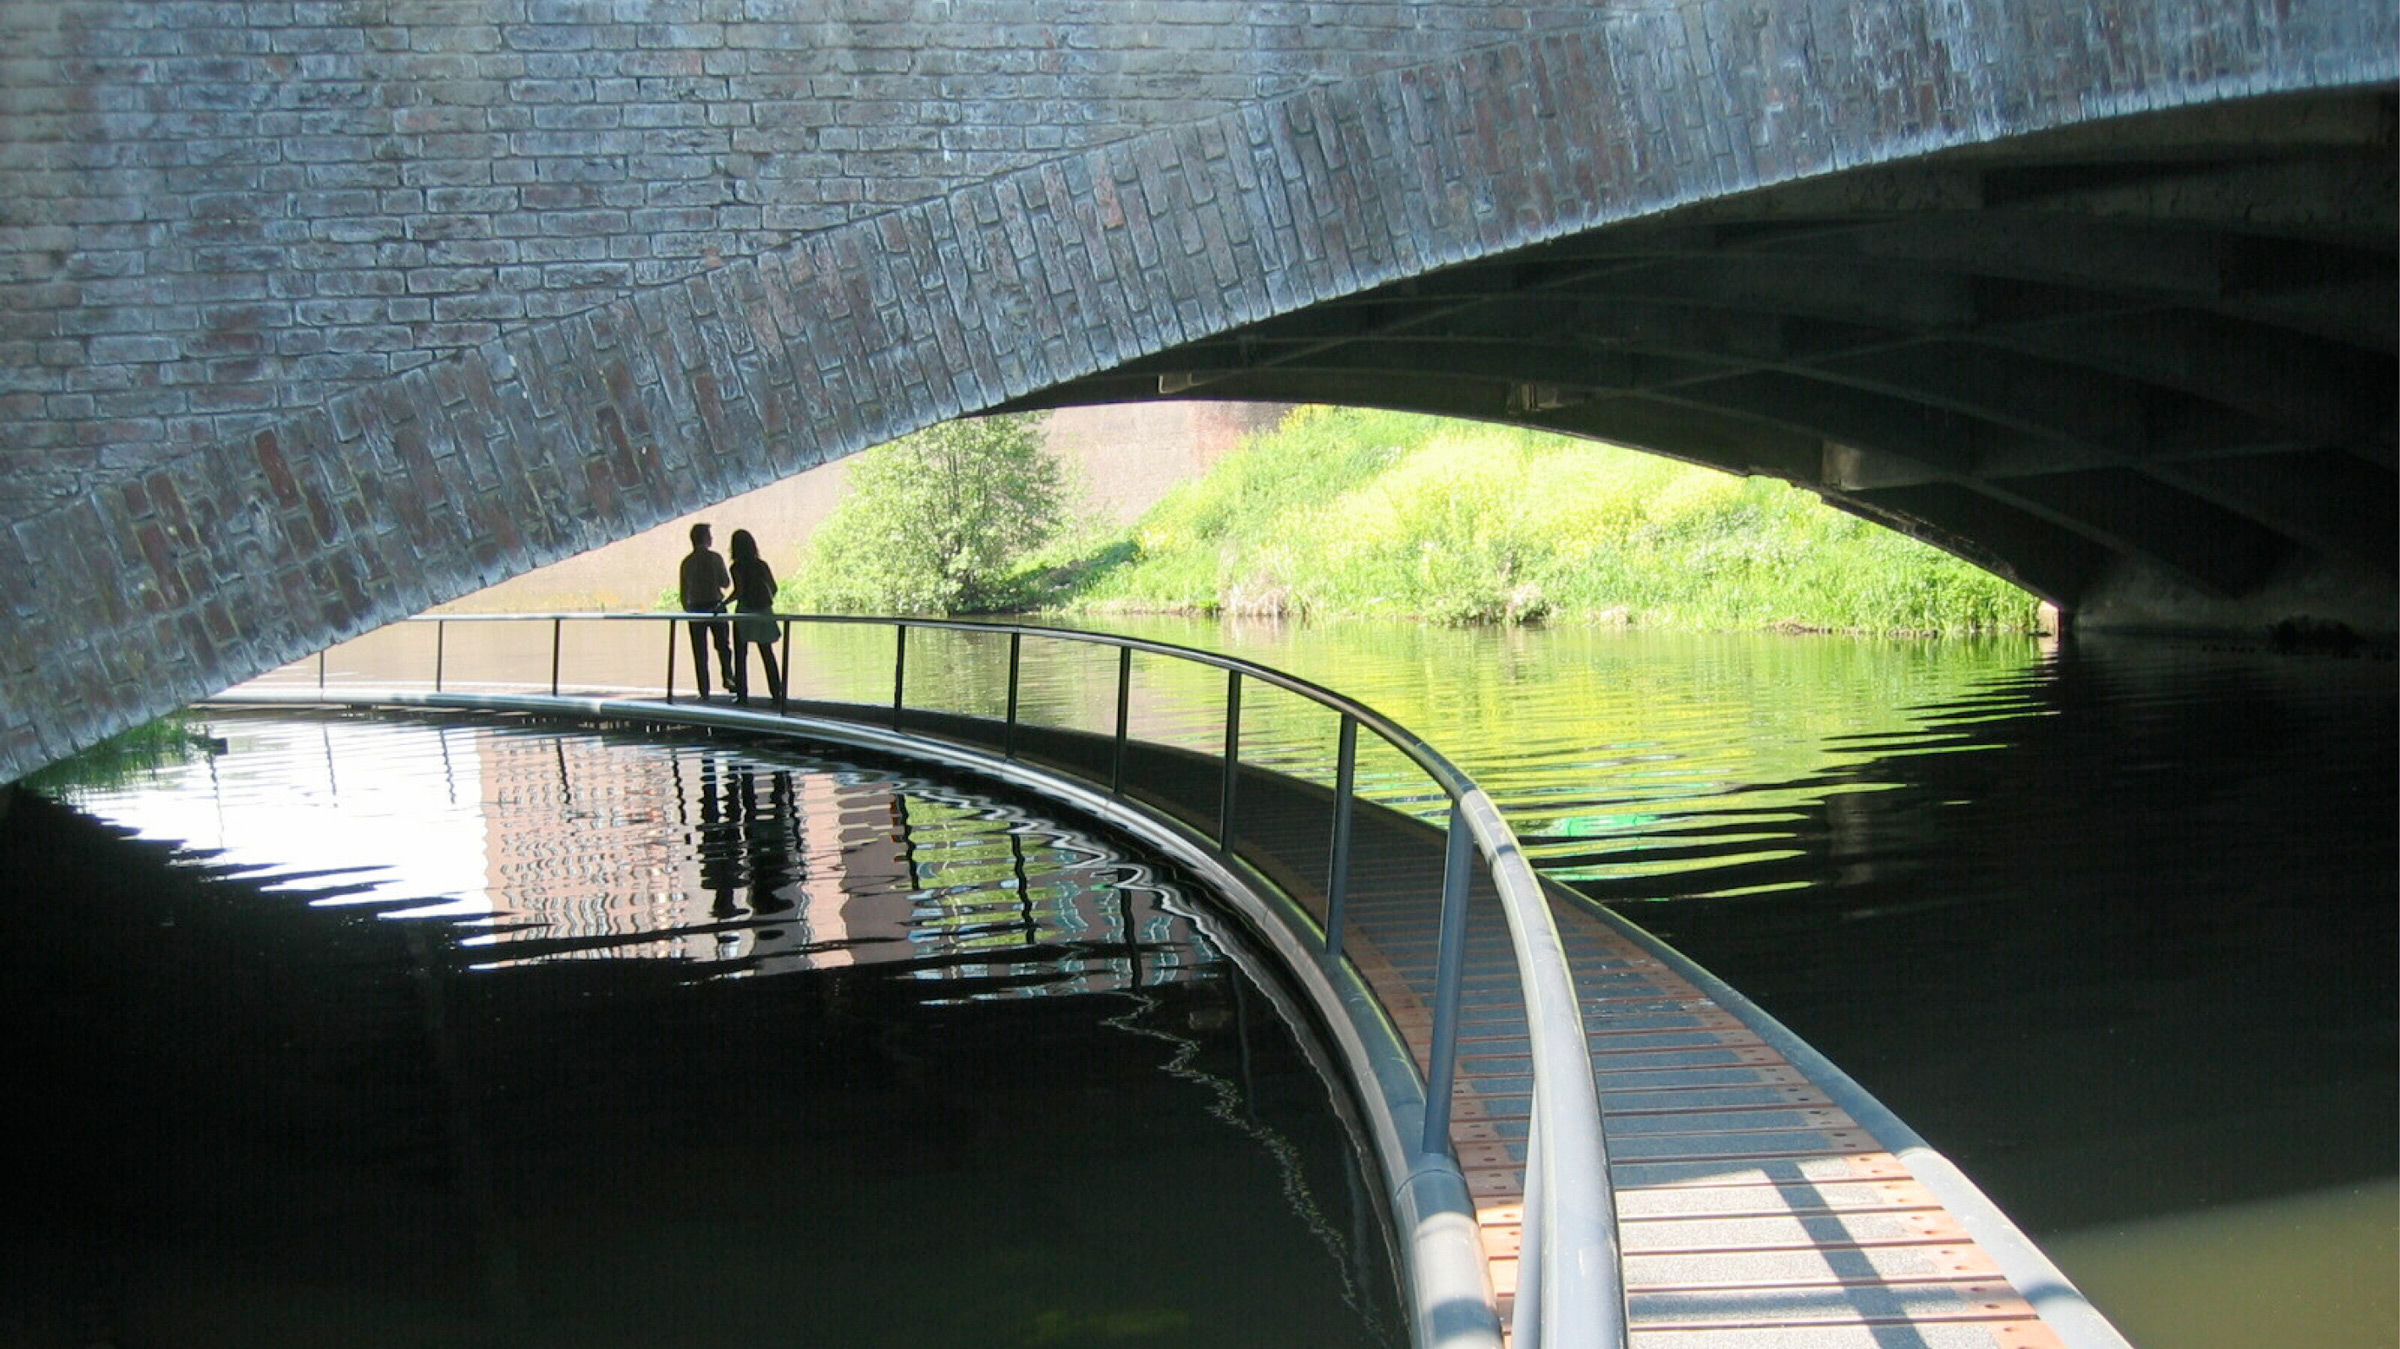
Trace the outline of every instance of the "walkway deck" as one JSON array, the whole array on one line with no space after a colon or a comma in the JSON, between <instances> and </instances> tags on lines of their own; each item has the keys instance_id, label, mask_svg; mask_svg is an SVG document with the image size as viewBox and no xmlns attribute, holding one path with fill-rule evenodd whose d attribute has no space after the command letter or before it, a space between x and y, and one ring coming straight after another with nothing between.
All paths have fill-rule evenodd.
<instances>
[{"instance_id":1,"label":"walkway deck","mask_svg":"<svg viewBox=\"0 0 2400 1349\"><path fill-rule=\"evenodd\" d=\"M1822 1088L1687 980L1580 907L1553 904L1578 973L1618 1196L1630 1325L1636 1346L1929 1345L2055 1346L2063 1343L1894 1151L1839 1108ZM1513 1293L1527 1104L1522 1013L1504 980L1507 952L1477 953L1490 978L1471 981L1452 1136L1470 1183L1504 1316ZM1367 969L1389 1004L1408 1005L1431 989L1431 960L1403 940L1366 958ZM1411 1008L1402 1022L1423 1063L1430 1040L1430 1014Z\"/></svg>"},{"instance_id":2,"label":"walkway deck","mask_svg":"<svg viewBox=\"0 0 2400 1349\"><path fill-rule=\"evenodd\" d=\"M1576 974L1603 1112L1620 1215L1632 1340L1637 1349L1844 1349L1848 1346L2033 1349L2065 1343L1898 1153L1915 1140L1883 1139L1836 1105L1835 1096L1745 1021L1587 902L1555 889L1552 907ZM1485 891L1470 899L1470 946L1451 1134L1471 1187L1505 1324L1514 1285L1530 1077L1513 961L1497 899ZM1430 1055L1441 840L1412 820L1363 811L1352 879L1350 951L1426 1066ZM1245 836L1277 853L1303 851L1330 815L1279 792Z\"/></svg>"}]
</instances>

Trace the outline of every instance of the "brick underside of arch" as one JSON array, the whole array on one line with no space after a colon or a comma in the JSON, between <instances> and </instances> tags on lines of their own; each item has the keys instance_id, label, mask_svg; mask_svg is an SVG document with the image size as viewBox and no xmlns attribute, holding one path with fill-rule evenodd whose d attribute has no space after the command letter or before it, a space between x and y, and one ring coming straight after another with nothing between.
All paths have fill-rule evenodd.
<instances>
[{"instance_id":1,"label":"brick underside of arch","mask_svg":"<svg viewBox=\"0 0 2400 1349\"><path fill-rule=\"evenodd\" d=\"M2391 18L2363 5L2264 7L2136 31L2077 6L1986 5L1941 18L1897 7L1851 24L1847 7L1699 3L1612 12L1599 24L1341 82L1054 158L515 332L248 432L105 468L95 489L15 520L0 538L0 568L20 577L0 655L0 781L338 639L908 431L1237 325L1462 261L1727 193L2083 120L2258 93L2390 79Z\"/></svg>"}]
</instances>

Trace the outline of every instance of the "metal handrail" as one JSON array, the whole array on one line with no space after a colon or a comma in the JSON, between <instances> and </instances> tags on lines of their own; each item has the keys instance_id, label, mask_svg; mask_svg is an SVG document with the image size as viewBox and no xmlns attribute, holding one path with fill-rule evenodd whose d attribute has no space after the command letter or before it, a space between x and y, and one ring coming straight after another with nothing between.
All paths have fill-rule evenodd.
<instances>
[{"instance_id":1,"label":"metal handrail","mask_svg":"<svg viewBox=\"0 0 2400 1349\"><path fill-rule=\"evenodd\" d=\"M888 626L895 630L891 714L895 728L905 707L908 630L917 628L1008 636L1010 641L1004 744L1015 754L1022 647L1027 636L1119 650L1110 790L1122 794L1132 655L1137 651L1226 671L1226 720L1217 845L1230 851L1235 837L1242 681L1251 680L1284 690L1336 713L1340 719L1323 951L1326 960L1341 960L1359 727L1370 731L1427 774L1449 801L1433 1040L1421 1150L1451 1156L1448 1134L1472 857L1480 857L1496 891L1508 926L1526 1009L1533 1084L1527 1148L1526 1197L1513 1342L1522 1349L1617 1349L1625 1343L1625 1307L1616 1216L1596 1089L1571 969L1539 881L1494 803L1469 775L1416 735L1366 705L1310 680L1236 657L1144 638L1045 626L956 619L775 613L785 656L780 667L788 690L790 632L794 624ZM673 702L677 622L728 620L720 614L563 612L519 614L428 614L406 621L436 624L436 689L447 623L548 622L552 625L550 691L559 690L560 632L565 621L661 621L669 624L666 699Z\"/></svg>"}]
</instances>

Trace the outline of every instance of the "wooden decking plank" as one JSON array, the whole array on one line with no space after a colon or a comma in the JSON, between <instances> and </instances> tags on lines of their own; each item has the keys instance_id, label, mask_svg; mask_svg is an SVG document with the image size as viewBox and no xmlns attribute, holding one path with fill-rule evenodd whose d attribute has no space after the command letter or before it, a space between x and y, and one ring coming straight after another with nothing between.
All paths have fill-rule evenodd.
<instances>
[{"instance_id":1,"label":"wooden decking plank","mask_svg":"<svg viewBox=\"0 0 2400 1349\"><path fill-rule=\"evenodd\" d=\"M1798 1107L1830 1104L1830 1097L1814 1086L1751 1086L1746 1085L1674 1089L1670 1088L1635 1091L1601 1091L1603 1114L1613 1117L1713 1108L1741 1108L1753 1106Z\"/></svg>"},{"instance_id":2,"label":"wooden decking plank","mask_svg":"<svg viewBox=\"0 0 2400 1349\"><path fill-rule=\"evenodd\" d=\"M1840 1251L1800 1250L1632 1256L1623 1264L1628 1286L1655 1292L1756 1287L1794 1288L1826 1284L1910 1281L1924 1283L1947 1281L1988 1284L2001 1279L1997 1265L1979 1248L1969 1245L1863 1247Z\"/></svg>"},{"instance_id":3,"label":"wooden decking plank","mask_svg":"<svg viewBox=\"0 0 2400 1349\"><path fill-rule=\"evenodd\" d=\"M1907 1327L1907 1338L1895 1334L1896 1327L1878 1325L1761 1327L1757 1326L1659 1329L1635 1328L1630 1335L1630 1349L1899 1349L2064 1349L2057 1335L2037 1320L1932 1323Z\"/></svg>"},{"instance_id":4,"label":"wooden decking plank","mask_svg":"<svg viewBox=\"0 0 2400 1349\"><path fill-rule=\"evenodd\" d=\"M1938 1209L1722 1218L1698 1217L1624 1223L1619 1230L1626 1253L1694 1253L1774 1249L1830 1249L1877 1245L1933 1244L1956 1245L1971 1240L1955 1218Z\"/></svg>"},{"instance_id":5,"label":"wooden decking plank","mask_svg":"<svg viewBox=\"0 0 2400 1349\"><path fill-rule=\"evenodd\" d=\"M1666 1160L1612 1165L1612 1176L1619 1191L1687 1187L1719 1187L1736 1185L1801 1186L1862 1180L1910 1180L1908 1169L1892 1153L1880 1152L1791 1158L1757 1158L1738 1161Z\"/></svg>"},{"instance_id":6,"label":"wooden decking plank","mask_svg":"<svg viewBox=\"0 0 2400 1349\"><path fill-rule=\"evenodd\" d=\"M1864 1136L1847 1114L1831 1107L1800 1109L1761 1107L1712 1111L1701 1114L1682 1112L1647 1115L1607 1115L1607 1128L1610 1138L1638 1138L1657 1135L1670 1135L1686 1139L1718 1135L1767 1134L1786 1136L1801 1133L1838 1136L1845 1141ZM1476 1117L1477 1141L1497 1140L1520 1146L1530 1131L1525 1113L1514 1107L1521 1098L1504 1098L1504 1109L1487 1109ZM1868 1150L1851 1145L1846 1151Z\"/></svg>"},{"instance_id":7,"label":"wooden decking plank","mask_svg":"<svg viewBox=\"0 0 2400 1349\"><path fill-rule=\"evenodd\" d=\"M1920 1324L1937 1321L1981 1321L2030 1318L2033 1309L2005 1283L1983 1282L1882 1282L1752 1288L1713 1288L1634 1292L1628 1302L1645 1329L1699 1328L1714 1325Z\"/></svg>"},{"instance_id":8,"label":"wooden decking plank","mask_svg":"<svg viewBox=\"0 0 2400 1349\"><path fill-rule=\"evenodd\" d=\"M1699 1216L1738 1217L1882 1209L1938 1209L1938 1201L1921 1183L1910 1180L1745 1185L1663 1186L1619 1192L1617 1206L1621 1221Z\"/></svg>"}]
</instances>

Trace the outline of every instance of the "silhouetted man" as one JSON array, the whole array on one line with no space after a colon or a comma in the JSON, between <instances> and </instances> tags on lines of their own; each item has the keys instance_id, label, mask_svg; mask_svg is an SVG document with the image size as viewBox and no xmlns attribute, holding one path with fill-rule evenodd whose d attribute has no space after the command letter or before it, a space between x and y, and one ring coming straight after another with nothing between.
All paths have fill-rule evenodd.
<instances>
[{"instance_id":1,"label":"silhouetted man","mask_svg":"<svg viewBox=\"0 0 2400 1349\"><path fill-rule=\"evenodd\" d=\"M731 580L725 560L711 548L712 536L709 524L701 523L691 526L692 551L682 560L679 602L686 613L724 614ZM712 638L724 685L730 691L737 686L728 621L693 621L688 624L697 693L704 700L710 693L708 646Z\"/></svg>"}]
</instances>

